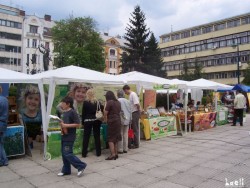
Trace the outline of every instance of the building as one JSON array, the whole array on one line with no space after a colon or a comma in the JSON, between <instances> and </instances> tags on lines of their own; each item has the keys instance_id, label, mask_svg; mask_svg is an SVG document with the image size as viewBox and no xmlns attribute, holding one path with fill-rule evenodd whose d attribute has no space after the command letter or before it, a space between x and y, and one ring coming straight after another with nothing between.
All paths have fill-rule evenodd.
<instances>
[{"instance_id":1,"label":"building","mask_svg":"<svg viewBox=\"0 0 250 188\"><path fill-rule=\"evenodd\" d=\"M105 73L116 75L120 73L121 71L120 64L121 66L121 60L120 62L122 52L122 48L124 45L125 40L120 37L121 36L113 37L107 35L109 34L105 33L102 35L101 33L101 38L103 39L104 43L105 61L106 68L105 69Z\"/></svg>"},{"instance_id":2,"label":"building","mask_svg":"<svg viewBox=\"0 0 250 188\"><path fill-rule=\"evenodd\" d=\"M49 15L45 15L44 18L38 18L40 17L33 15L29 15L31 16L25 16L24 22L23 25L23 51L22 55L23 63L23 72L27 73L28 74L34 74L39 72L43 72L44 70L53 69L53 65L54 57L53 53L54 46L52 42L51 29L55 24L55 22L51 20L51 16ZM47 52L48 54L50 59L49 63L48 68L45 66L44 68L43 58L44 60L44 54L42 54Z\"/></svg>"},{"instance_id":3,"label":"building","mask_svg":"<svg viewBox=\"0 0 250 188\"><path fill-rule=\"evenodd\" d=\"M21 72L22 70L22 35L23 21L25 14L25 12L19 9L3 5L0 5L0 67L9 69Z\"/></svg>"},{"instance_id":4,"label":"building","mask_svg":"<svg viewBox=\"0 0 250 188\"><path fill-rule=\"evenodd\" d=\"M239 62L240 81L244 80L243 70L247 67L247 63L250 59L250 13L237 16L189 28L161 35L159 46L161 49L164 62L164 68L167 72L169 78L175 78L182 74L183 64L185 61L190 68L194 67L195 62L199 62L203 66L203 70L205 74L205 78L222 83L229 84L237 84L237 76L238 64Z\"/></svg>"}]
</instances>

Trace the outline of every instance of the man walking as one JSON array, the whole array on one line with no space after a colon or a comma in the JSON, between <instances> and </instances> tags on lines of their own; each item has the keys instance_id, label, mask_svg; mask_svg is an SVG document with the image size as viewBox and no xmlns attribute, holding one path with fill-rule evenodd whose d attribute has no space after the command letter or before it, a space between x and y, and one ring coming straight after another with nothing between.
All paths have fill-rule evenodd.
<instances>
[{"instance_id":1,"label":"man walking","mask_svg":"<svg viewBox=\"0 0 250 188\"><path fill-rule=\"evenodd\" d=\"M7 166L8 164L8 160L6 156L6 154L4 148L4 134L7 129L8 113L8 107L9 107L7 98L3 96L1 96L2 92L2 88L0 85L0 167L3 166Z\"/></svg>"},{"instance_id":2,"label":"man walking","mask_svg":"<svg viewBox=\"0 0 250 188\"><path fill-rule=\"evenodd\" d=\"M234 112L233 125L231 126L236 126L236 121L238 116L239 117L240 125L241 126L243 126L243 111L246 105L246 100L245 96L240 92L242 91L236 91L236 96L234 100Z\"/></svg>"},{"instance_id":3,"label":"man walking","mask_svg":"<svg viewBox=\"0 0 250 188\"><path fill-rule=\"evenodd\" d=\"M129 96L129 100L131 104L132 112L132 128L134 132L134 148L139 148L139 139L140 141L139 134L139 127L140 109L140 104L139 99L136 93L130 90L130 87L127 85L126 84L123 88L123 90L125 93L125 94ZM131 148L131 146L128 147Z\"/></svg>"}]
</instances>

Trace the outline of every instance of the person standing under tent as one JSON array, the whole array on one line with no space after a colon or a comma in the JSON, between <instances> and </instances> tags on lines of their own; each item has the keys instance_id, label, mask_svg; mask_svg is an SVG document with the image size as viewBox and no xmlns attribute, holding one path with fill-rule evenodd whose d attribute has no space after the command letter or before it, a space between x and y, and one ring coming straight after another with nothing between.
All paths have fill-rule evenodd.
<instances>
[{"instance_id":1,"label":"person standing under tent","mask_svg":"<svg viewBox=\"0 0 250 188\"><path fill-rule=\"evenodd\" d=\"M131 123L132 115L131 110L131 106L130 102L126 99L125 100L124 91L122 90L118 90L117 94L118 100L121 104L121 133L122 139L118 144L118 154L127 153L128 145L128 132L129 124Z\"/></svg>"},{"instance_id":2,"label":"person standing under tent","mask_svg":"<svg viewBox=\"0 0 250 188\"><path fill-rule=\"evenodd\" d=\"M132 91L128 85L125 85L123 88L123 92L124 90L125 94L129 96L129 100L131 104L132 110L132 128L134 132L134 146L132 147L130 142L128 147L132 149L139 148L140 139L139 136L139 128L140 110L140 102L138 97L136 93Z\"/></svg>"},{"instance_id":3,"label":"person standing under tent","mask_svg":"<svg viewBox=\"0 0 250 188\"><path fill-rule=\"evenodd\" d=\"M4 145L4 135L7 129L8 113L9 106L7 98L1 95L2 93L2 88L0 85L0 167L3 166L7 166L8 164L8 160L5 152Z\"/></svg>"},{"instance_id":4,"label":"person standing under tent","mask_svg":"<svg viewBox=\"0 0 250 188\"><path fill-rule=\"evenodd\" d=\"M60 173L58 173L58 176L70 175L71 173L71 165L75 167L78 171L77 176L80 177L85 169L87 165L87 164L83 162L77 157L73 154L73 148L74 142L76 138L76 128L80 128L80 121L79 117L77 113L73 108L73 99L70 97L65 97L61 102L61 107L63 110L63 118L60 124L62 130L61 147L63 165L62 169Z\"/></svg>"},{"instance_id":5,"label":"person standing under tent","mask_svg":"<svg viewBox=\"0 0 250 188\"><path fill-rule=\"evenodd\" d=\"M234 101L234 112L233 125L231 126L236 126L236 121L238 116L239 117L240 125L241 126L243 126L243 113L244 109L246 106L246 99L244 95L243 95L241 91L236 91L236 95Z\"/></svg>"},{"instance_id":6,"label":"person standing under tent","mask_svg":"<svg viewBox=\"0 0 250 188\"><path fill-rule=\"evenodd\" d=\"M84 130L83 142L82 153L82 157L87 157L89 141L91 134L93 128L93 133L95 141L96 156L98 157L101 156L101 148L100 133L101 121L96 119L96 111L99 110L103 111L103 107L97 99L96 99L94 90L93 89L89 89L86 94L86 98L87 97L83 104L82 118L82 122Z\"/></svg>"}]
</instances>

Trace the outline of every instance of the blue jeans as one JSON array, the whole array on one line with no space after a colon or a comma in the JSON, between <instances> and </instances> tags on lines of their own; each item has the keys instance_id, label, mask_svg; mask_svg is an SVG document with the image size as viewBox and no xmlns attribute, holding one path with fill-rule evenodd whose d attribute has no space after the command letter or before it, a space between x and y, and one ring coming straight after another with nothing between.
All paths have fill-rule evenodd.
<instances>
[{"instance_id":1,"label":"blue jeans","mask_svg":"<svg viewBox=\"0 0 250 188\"><path fill-rule=\"evenodd\" d=\"M4 166L8 165L8 160L5 152L4 145L4 132L0 132L0 166Z\"/></svg>"},{"instance_id":2,"label":"blue jeans","mask_svg":"<svg viewBox=\"0 0 250 188\"><path fill-rule=\"evenodd\" d=\"M71 165L75 167L78 171L83 170L86 168L87 164L83 162L77 157L73 154L73 146L74 142L68 142L62 141L61 146L62 157L63 163L63 167L61 172L65 174L66 175L71 174Z\"/></svg>"}]
</instances>

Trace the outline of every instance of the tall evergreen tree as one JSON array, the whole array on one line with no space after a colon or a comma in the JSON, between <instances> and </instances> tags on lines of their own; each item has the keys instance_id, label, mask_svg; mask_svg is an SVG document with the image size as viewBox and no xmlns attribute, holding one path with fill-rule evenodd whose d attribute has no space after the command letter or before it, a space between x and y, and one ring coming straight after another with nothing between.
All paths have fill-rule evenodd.
<instances>
[{"instance_id":1,"label":"tall evergreen tree","mask_svg":"<svg viewBox=\"0 0 250 188\"><path fill-rule=\"evenodd\" d=\"M146 17L145 19L145 15L141 9L140 6L137 5L134 10L132 14L130 15L133 17L129 19L130 24L126 27L126 32L124 38L127 42L125 43L126 47L123 49L125 53L122 54L122 59L121 57L122 65L122 71L123 73L131 71L143 71L143 67L144 63L143 61L145 52L145 48L147 43L148 35L149 37L150 32L145 23Z\"/></svg>"},{"instance_id":2,"label":"tall evergreen tree","mask_svg":"<svg viewBox=\"0 0 250 188\"><path fill-rule=\"evenodd\" d=\"M163 60L161 56L161 51L159 47L158 48L158 43L153 33L151 33L149 40L148 40L143 61L144 63L143 68L143 72L146 73L157 76L166 78L166 73L163 69L162 71L163 64Z\"/></svg>"},{"instance_id":3,"label":"tall evergreen tree","mask_svg":"<svg viewBox=\"0 0 250 188\"><path fill-rule=\"evenodd\" d=\"M188 62L186 60L183 64L183 71L182 69L180 79L187 81L191 81L192 79L192 73L189 68L188 66Z\"/></svg>"},{"instance_id":4,"label":"tall evergreen tree","mask_svg":"<svg viewBox=\"0 0 250 188\"><path fill-rule=\"evenodd\" d=\"M199 63L197 59L195 59L194 66L193 74L192 75L192 79L194 80L199 79L203 77L203 67L200 62Z\"/></svg>"}]
</instances>

